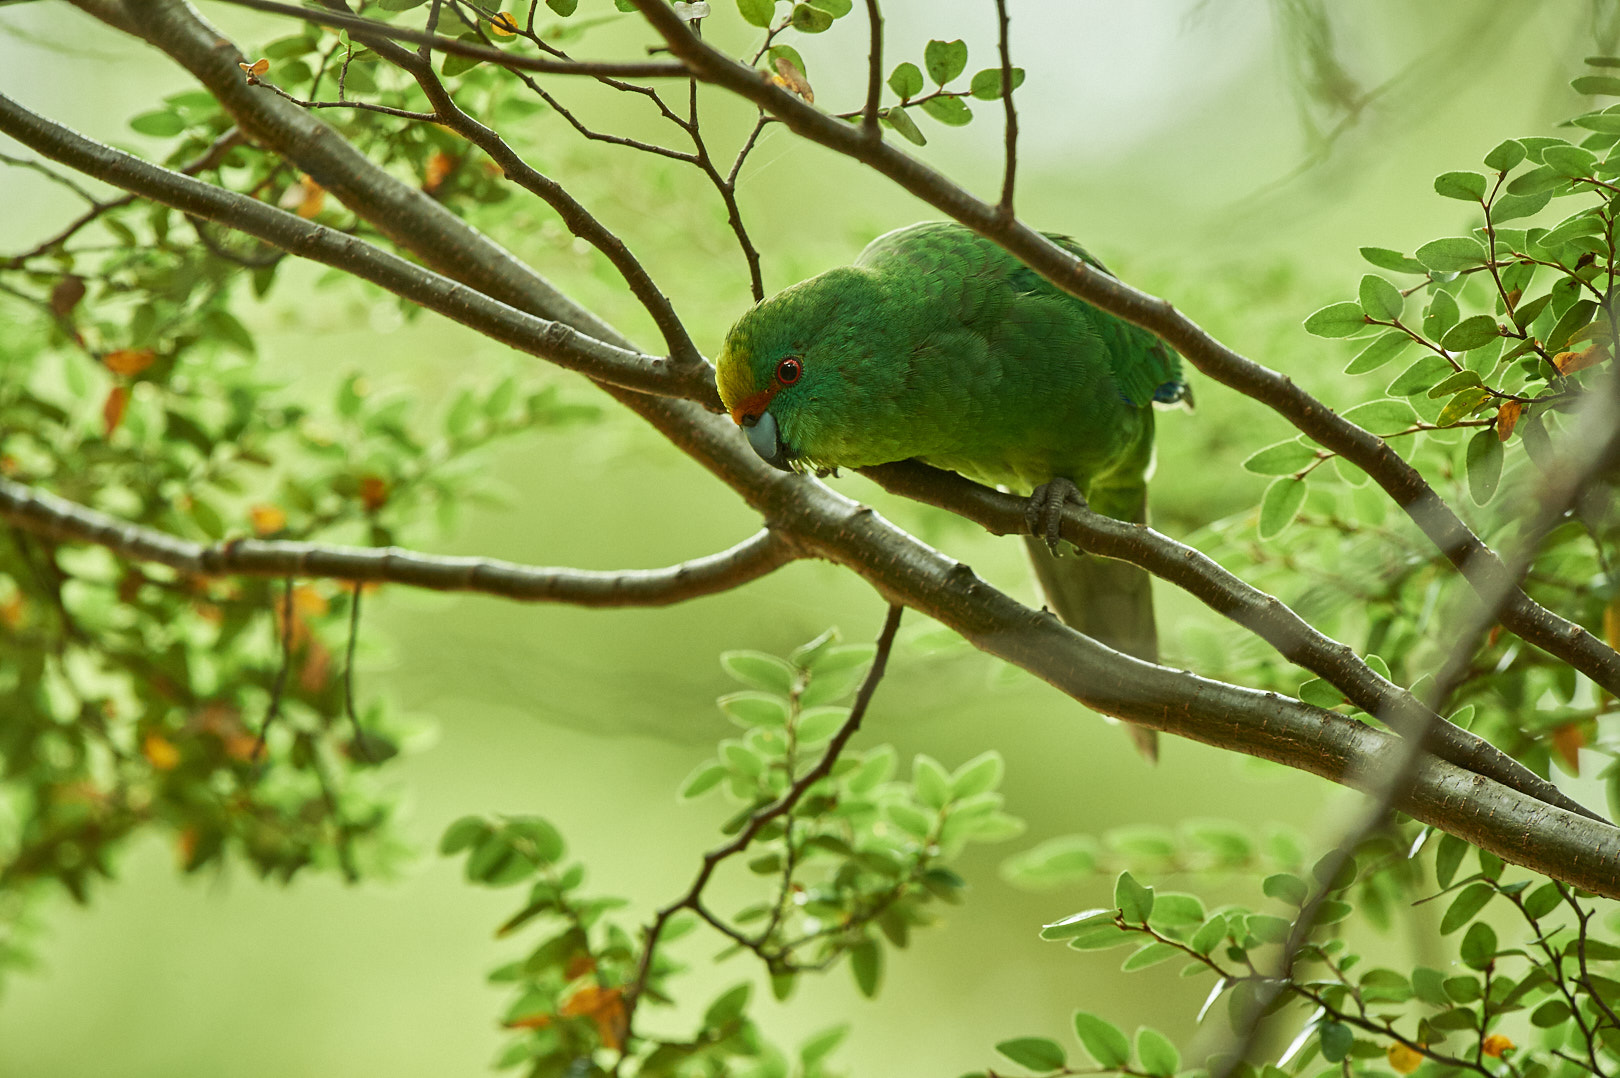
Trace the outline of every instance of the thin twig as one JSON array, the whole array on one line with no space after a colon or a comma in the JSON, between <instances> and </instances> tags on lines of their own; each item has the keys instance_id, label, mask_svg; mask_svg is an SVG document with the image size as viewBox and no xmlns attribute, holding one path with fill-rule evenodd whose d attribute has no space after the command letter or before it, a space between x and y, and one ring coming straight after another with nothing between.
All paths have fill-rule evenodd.
<instances>
[{"instance_id":1,"label":"thin twig","mask_svg":"<svg viewBox=\"0 0 1620 1078\"><path fill-rule=\"evenodd\" d=\"M291 667L294 608L293 598L294 577L289 575L284 577L283 601L280 616L280 660L274 679L269 703L265 717L260 727L250 759L261 762L266 748L267 738L271 728L281 712L286 682Z\"/></svg>"},{"instance_id":2,"label":"thin twig","mask_svg":"<svg viewBox=\"0 0 1620 1078\"><path fill-rule=\"evenodd\" d=\"M997 211L1010 222L1015 218L1014 193L1017 157L1018 121L1013 99L1013 71L1010 59L1009 38L1009 19L1006 0L996 0L999 29L1000 81L1005 114L1005 169L1001 195Z\"/></svg>"},{"instance_id":3,"label":"thin twig","mask_svg":"<svg viewBox=\"0 0 1620 1078\"><path fill-rule=\"evenodd\" d=\"M868 74L866 100L862 115L862 126L865 137L871 141L880 141L879 110L883 81L883 23L878 0L866 0L870 39L869 43Z\"/></svg>"}]
</instances>

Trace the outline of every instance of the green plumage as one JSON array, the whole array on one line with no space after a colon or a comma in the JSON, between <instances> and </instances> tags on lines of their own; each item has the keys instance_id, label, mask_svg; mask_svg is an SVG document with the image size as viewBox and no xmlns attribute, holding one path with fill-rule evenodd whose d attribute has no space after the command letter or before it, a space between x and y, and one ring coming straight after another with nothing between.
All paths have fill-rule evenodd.
<instances>
[{"instance_id":1,"label":"green plumage","mask_svg":"<svg viewBox=\"0 0 1620 1078\"><path fill-rule=\"evenodd\" d=\"M1145 520L1145 484L1152 465L1153 405L1187 399L1178 356L1154 336L1060 291L996 245L953 223L924 223L881 236L851 266L834 269L784 291L746 313L728 335L717 369L721 395L760 453L781 467L856 467L912 458L1023 494L1058 477L1072 480L1097 511L1134 522ZM1134 567L1089 557L1055 559L1036 543L1037 571L1057 612L1082 632L1143 658L1157 659L1146 575ZM1097 266L1074 241L1055 235L1049 238Z\"/></svg>"}]
</instances>

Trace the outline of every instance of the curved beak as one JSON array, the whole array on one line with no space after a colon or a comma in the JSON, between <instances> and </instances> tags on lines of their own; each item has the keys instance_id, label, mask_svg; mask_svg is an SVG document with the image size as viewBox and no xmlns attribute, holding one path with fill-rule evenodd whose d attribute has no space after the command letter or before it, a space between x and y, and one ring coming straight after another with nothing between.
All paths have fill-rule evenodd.
<instances>
[{"instance_id":1,"label":"curved beak","mask_svg":"<svg viewBox=\"0 0 1620 1078\"><path fill-rule=\"evenodd\" d=\"M746 417L741 421L749 444L760 458L777 469L790 472L794 470L791 463L794 455L782 443L775 418L767 410L756 417Z\"/></svg>"}]
</instances>

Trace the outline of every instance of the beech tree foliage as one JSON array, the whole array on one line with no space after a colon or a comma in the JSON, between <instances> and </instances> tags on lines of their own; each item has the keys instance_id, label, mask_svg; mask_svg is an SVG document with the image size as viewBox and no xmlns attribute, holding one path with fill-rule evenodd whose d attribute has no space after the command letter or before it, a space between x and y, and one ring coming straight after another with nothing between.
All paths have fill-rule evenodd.
<instances>
[{"instance_id":1,"label":"beech tree foliage","mask_svg":"<svg viewBox=\"0 0 1620 1078\"><path fill-rule=\"evenodd\" d=\"M1426 191L1441 222L1464 203L1474 225L1402 252L1366 241L1367 271L1336 304L1299 313L1298 350L1343 362L1358 391L1329 401L1215 339L1171 305L1076 259L1018 216L1019 88L1008 28L1018 5L996 0L998 49L981 57L962 40L887 41L878 0L548 0L496 10L472 0L229 0L279 17L281 37L233 43L182 0L73 0L75 6L189 71L196 85L159 100L123 102L130 130L163 142L154 160L90 140L52 117L51 102L0 100L1 165L39 173L84 203L31 249L0 254L0 969L28 958L33 918L62 892L88 903L133 835L170 834L189 874L237 863L284 882L318 871L362 882L403 857L380 776L410 741L408 724L353 678L368 596L382 584L602 607L677 603L741 586L799 558L833 561L872 584L871 640L828 632L784 656L743 649L719 657L735 688L717 703L736 729L671 797L726 799L734 810L688 885L642 924L596 889L538 797L529 816L469 812L442 836L472 885L512 889L512 959L492 975L510 988L502 1066L540 1077L836 1074L837 1027L795 1046L774 1044L753 1018L751 977L712 1001L686 1035L651 1032L646 1012L687 996L670 941L697 932L759 964L759 984L788 1000L802 979L848 968L859 993L880 993L885 966L967 889L951 865L968 845L1015 838L994 751L955 766L849 742L882 693L904 610L932 618L970 645L1045 680L1091 709L1366 790L1366 811L1325 849L1293 834L1203 823L1056 839L1011 856L1008 877L1037 887L1111 876L1114 904L1029 929L1088 964L1127 946L1126 971L1174 961L1211 986L1201 1019L1231 1027L1213 1052L1114 1025L1078 996L1073 1031L1033 1029L961 1064L981 1074L1405 1075L1571 1078L1620 1070L1620 842L1620 748L1611 718L1620 689L1615 472L1620 436L1614 242L1620 175L1620 57L1570 59L1581 111L1552 131L1497 133ZM1005 247L1066 291L1161 335L1197 370L1201 394L1238 392L1275 411L1299 432L1241 462L1271 480L1257 506L1181 539L1070 507L1062 535L1084 553L1136 562L1255 636L1254 648L1210 647L1207 629L1174 637L1192 671L1139 662L1081 636L815 478L777 473L756 459L719 408L710 365L638 250L644 238L610 229L531 134L538 119L592 151L697 171L721 211L755 299L764 296L763 258L737 197L762 133L773 125L852 159ZM483 486L480 464L494 444L544 428L577 429L622 406L758 511L762 530L727 550L663 569L601 572L430 553ZM442 402L389 395L357 369L321 400L263 369L241 305L283 291L296 258L328 266L321 283L471 329L589 379L601 392L479 374ZM1024 529L1022 500L910 461L865 470L877 483L1003 535ZM909 154L942 125L998 124L1005 150L997 200L985 201ZM1395 970L1361 958L1365 937L1440 903L1438 964ZM583 82L635 98L659 132L602 130L569 102ZM868 59L856 85L823 82L794 45L822 33ZM518 256L535 220L545 243L589 251L576 280L543 278ZM1585 751L1606 761L1607 816L1552 781ZM624 333L589 311L580 297L604 286L635 298L649 332ZM710 880L741 866L757 893L739 909L716 907ZM753 30L739 55L704 39L712 23ZM1219 905L1190 891L1236 876L1248 897Z\"/></svg>"}]
</instances>

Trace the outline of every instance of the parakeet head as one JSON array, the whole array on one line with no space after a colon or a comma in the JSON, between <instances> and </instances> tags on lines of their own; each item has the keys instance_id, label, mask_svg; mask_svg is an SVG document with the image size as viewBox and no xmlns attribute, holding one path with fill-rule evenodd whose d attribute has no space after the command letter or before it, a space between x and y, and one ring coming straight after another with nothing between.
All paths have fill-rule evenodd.
<instances>
[{"instance_id":1,"label":"parakeet head","mask_svg":"<svg viewBox=\"0 0 1620 1078\"><path fill-rule=\"evenodd\" d=\"M834 429L850 406L854 369L884 348L893 328L884 324L878 285L869 270L841 266L790 288L748 310L729 332L717 363L717 382L722 401L759 456L776 468L791 471L833 466L844 462L827 458L825 432Z\"/></svg>"}]
</instances>

